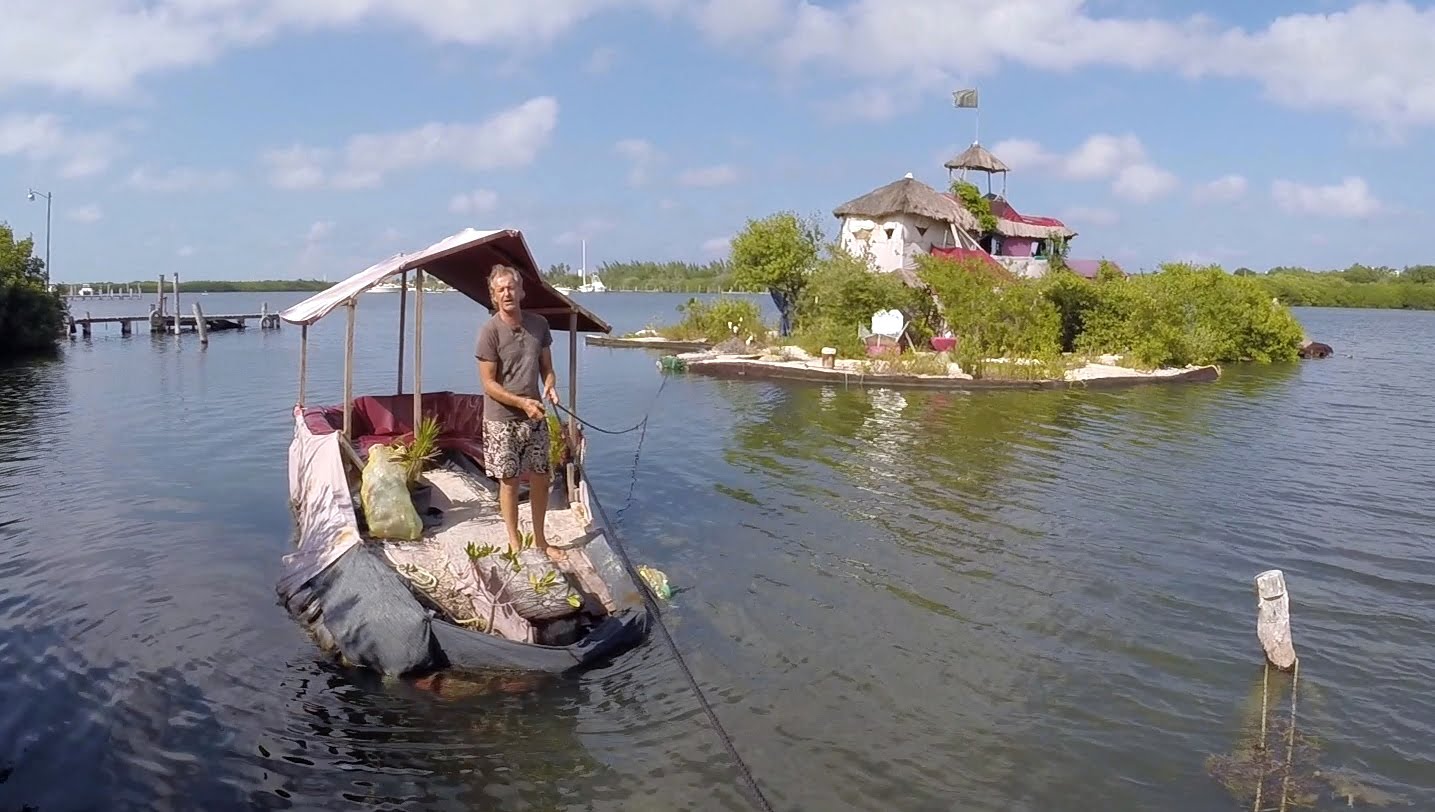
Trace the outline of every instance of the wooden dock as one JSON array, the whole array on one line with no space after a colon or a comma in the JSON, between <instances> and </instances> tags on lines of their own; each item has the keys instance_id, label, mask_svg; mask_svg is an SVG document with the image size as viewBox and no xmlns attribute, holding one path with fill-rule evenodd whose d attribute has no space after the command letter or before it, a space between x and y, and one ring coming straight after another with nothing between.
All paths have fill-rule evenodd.
<instances>
[{"instance_id":1,"label":"wooden dock","mask_svg":"<svg viewBox=\"0 0 1435 812\"><path fill-rule=\"evenodd\" d=\"M85 338L91 338L94 325L120 324L121 335L132 335L136 323L145 324L151 333L161 332L178 335L186 331L198 333L201 343L207 344L209 331L246 330L250 322L257 323L260 329L279 329L281 323L277 312L271 312L264 302L260 313L205 315L198 301L192 304L192 314L184 315L179 312L179 274L175 273L173 281L174 312L169 312L167 297L164 293L165 276L160 276L156 302L150 305L148 314L129 316L92 316L87 310L82 317L70 314L68 318L68 334L73 339L78 332Z\"/></svg>"},{"instance_id":2,"label":"wooden dock","mask_svg":"<svg viewBox=\"0 0 1435 812\"><path fill-rule=\"evenodd\" d=\"M122 287L110 285L93 286L86 284L70 284L63 287L57 285L51 286L60 292L62 297L68 300L107 300L140 299L145 295L139 287Z\"/></svg>"},{"instance_id":3,"label":"wooden dock","mask_svg":"<svg viewBox=\"0 0 1435 812\"><path fill-rule=\"evenodd\" d=\"M238 314L204 315L196 303L194 314L178 316L161 314L153 309L149 315L93 317L87 312L82 316L71 315L68 321L68 334L74 338L78 332L85 337L91 337L93 325L119 324L122 336L132 334L136 323L145 324L150 332L178 333L186 331L203 333L235 329L244 330L251 323L257 323L260 329L277 329L281 326L278 314L268 312L267 303L261 312L256 314ZM205 329L201 331L198 327L202 321Z\"/></svg>"}]
</instances>

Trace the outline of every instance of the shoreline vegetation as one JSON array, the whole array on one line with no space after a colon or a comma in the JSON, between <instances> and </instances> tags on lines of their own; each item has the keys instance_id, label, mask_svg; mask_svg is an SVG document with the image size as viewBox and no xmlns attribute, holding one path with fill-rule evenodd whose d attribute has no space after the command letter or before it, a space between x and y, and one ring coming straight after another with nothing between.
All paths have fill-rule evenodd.
<instances>
[{"instance_id":1,"label":"shoreline vegetation","mask_svg":"<svg viewBox=\"0 0 1435 812\"><path fill-rule=\"evenodd\" d=\"M1169 262L1156 273L1128 276L1105 262L1094 280L1079 276L1055 258L1050 272L1038 279L1019 277L994 262L922 255L913 274L874 273L865 261L824 240L818 224L781 211L749 224L732 242L735 284L768 289L782 316L776 328L763 322L757 302L732 296L704 302L693 299L678 308L682 318L673 324L647 328L640 335L710 343L712 350L675 357L672 367L699 369L713 361L798 368L809 378L816 369L858 371L865 375L998 381L1067 382L1114 378L1181 379L1183 374L1232 362L1285 362L1297 360L1305 337L1298 321L1253 275L1227 273L1219 267ZM873 337L868 329L875 313L900 310L903 326L900 339ZM816 360L825 348L836 353L828 365ZM949 348L931 349L933 337L944 337Z\"/></svg>"},{"instance_id":2,"label":"shoreline vegetation","mask_svg":"<svg viewBox=\"0 0 1435 812\"><path fill-rule=\"evenodd\" d=\"M0 361L57 353L58 338L65 321L66 308L62 297L56 292L47 289L43 260L33 255L33 239L16 240L12 227L0 221Z\"/></svg>"},{"instance_id":3,"label":"shoreline vegetation","mask_svg":"<svg viewBox=\"0 0 1435 812\"><path fill-rule=\"evenodd\" d=\"M1261 274L1243 267L1230 272L1234 276L1250 277L1263 286L1270 296L1289 306L1435 310L1435 265L1410 265L1401 270L1357 264L1343 270L1314 271L1299 267L1277 266ZM739 293L762 294L767 289L737 279L730 260L706 263L629 261L604 263L592 272L603 279L608 292L643 292L705 294ZM313 292L325 289L334 283L312 279L275 279L267 280L181 280L181 293L256 292ZM576 289L583 281L566 263L550 266L543 275L550 284ZM155 280L104 283L120 288L135 287L145 294L154 294Z\"/></svg>"}]
</instances>

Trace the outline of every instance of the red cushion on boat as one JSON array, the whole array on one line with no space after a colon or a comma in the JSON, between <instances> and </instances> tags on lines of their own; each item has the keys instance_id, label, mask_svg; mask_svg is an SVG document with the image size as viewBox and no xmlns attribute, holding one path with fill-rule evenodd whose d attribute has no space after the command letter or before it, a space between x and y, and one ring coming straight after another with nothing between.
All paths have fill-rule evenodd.
<instances>
[{"instance_id":1,"label":"red cushion on boat","mask_svg":"<svg viewBox=\"0 0 1435 812\"><path fill-rule=\"evenodd\" d=\"M433 417L439 422L440 432L437 443L440 447L457 450L481 461L482 449L483 395L445 392L424 393L421 401L422 417ZM411 439L413 432L413 397L410 393L397 395L361 396L354 399L352 418L355 444L361 456L366 456L369 448L376 443L390 444Z\"/></svg>"},{"instance_id":2,"label":"red cushion on boat","mask_svg":"<svg viewBox=\"0 0 1435 812\"><path fill-rule=\"evenodd\" d=\"M314 406L304 408L303 415L306 426L313 435L321 435L330 434L342 430L342 408L322 406Z\"/></svg>"}]
</instances>

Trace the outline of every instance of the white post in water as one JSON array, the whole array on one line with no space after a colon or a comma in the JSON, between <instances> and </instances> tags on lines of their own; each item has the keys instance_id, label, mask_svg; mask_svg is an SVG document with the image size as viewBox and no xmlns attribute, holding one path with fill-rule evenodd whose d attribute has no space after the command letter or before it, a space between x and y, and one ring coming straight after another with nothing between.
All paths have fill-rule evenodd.
<instances>
[{"instance_id":1,"label":"white post in water","mask_svg":"<svg viewBox=\"0 0 1435 812\"><path fill-rule=\"evenodd\" d=\"M1280 670L1290 670L1297 660L1291 639L1289 599L1282 570L1275 569L1262 572L1255 576L1255 581L1258 598L1258 624L1257 633L1269 663Z\"/></svg>"},{"instance_id":2,"label":"white post in water","mask_svg":"<svg viewBox=\"0 0 1435 812\"><path fill-rule=\"evenodd\" d=\"M181 331L180 291L179 272L175 272L173 276L174 314L173 325L174 335L179 335Z\"/></svg>"},{"instance_id":3,"label":"white post in water","mask_svg":"<svg viewBox=\"0 0 1435 812\"><path fill-rule=\"evenodd\" d=\"M207 346L208 342L208 338L207 323L204 318L200 304L196 302L192 304L196 325L196 331L199 337L201 345Z\"/></svg>"}]
</instances>

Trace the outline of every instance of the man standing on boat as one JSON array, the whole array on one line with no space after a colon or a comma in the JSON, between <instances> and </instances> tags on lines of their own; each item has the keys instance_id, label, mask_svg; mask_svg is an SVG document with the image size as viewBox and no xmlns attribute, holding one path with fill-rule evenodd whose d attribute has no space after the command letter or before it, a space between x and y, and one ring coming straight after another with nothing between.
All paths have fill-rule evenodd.
<instances>
[{"instance_id":1,"label":"man standing on boat","mask_svg":"<svg viewBox=\"0 0 1435 812\"><path fill-rule=\"evenodd\" d=\"M532 516L534 545L553 558L561 558L561 552L548 546L543 528L549 493L549 437L546 408L540 398L540 377L543 397L555 404L559 403L551 352L552 334L545 318L522 311L523 286L520 273L514 267L498 264L491 269L488 285L495 313L478 331L476 353L484 396L483 452L486 474L500 481L500 508L513 550L519 549L521 537L518 522L518 486L521 473L529 473L529 499Z\"/></svg>"}]
</instances>

